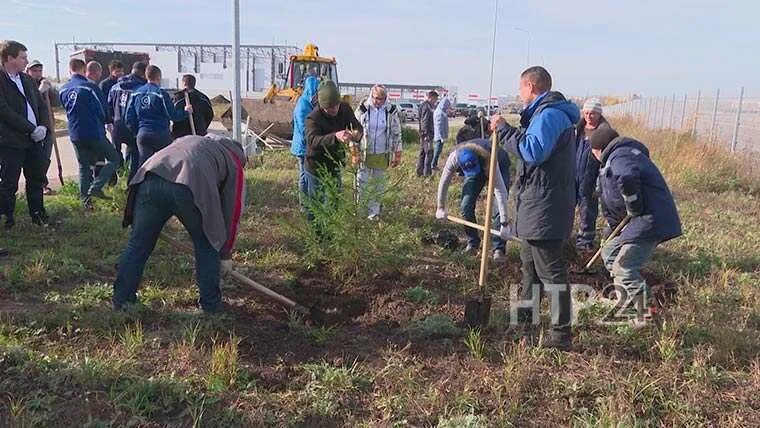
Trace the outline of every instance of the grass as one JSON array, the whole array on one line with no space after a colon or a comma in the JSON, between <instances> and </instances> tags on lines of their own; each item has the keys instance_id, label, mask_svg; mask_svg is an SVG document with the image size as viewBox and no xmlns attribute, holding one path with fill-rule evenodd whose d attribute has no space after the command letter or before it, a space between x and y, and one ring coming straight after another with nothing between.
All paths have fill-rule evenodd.
<instances>
[{"instance_id":1,"label":"grass","mask_svg":"<svg viewBox=\"0 0 760 428\"><path fill-rule=\"evenodd\" d=\"M520 278L517 246L508 245L507 266L493 269L488 284L495 296L491 327L472 331L461 327L465 296L477 284L478 260L422 240L443 230L454 231L463 240L461 229L434 221L436 179L417 178L413 171L416 156L415 133L407 131L403 165L390 173L390 190L383 194L383 217L379 223L367 222L361 203L353 202L350 171L345 172L338 207L323 218L331 227L332 244L319 246L297 208L292 157L285 153L265 152L263 165L247 171L248 197L234 260L239 271L303 305L320 307L326 314L326 324L316 324L225 278L221 291L234 310L214 317L197 312L193 259L159 242L147 265L138 306L126 313L109 310L116 264L129 232L120 227L124 188L107 190L115 199L87 213L80 208L73 183L45 201L54 223L48 229L35 228L25 217L23 200L18 202L17 227L0 235L0 245L13 253L0 261L0 426L473 426L750 426L757 418L756 394L760 387L760 264L760 177L755 166L686 135L649 131L620 118L612 125L647 144L676 198L685 235L659 247L645 272L649 282L677 284L676 298L664 309L662 328L642 330L597 324L608 308L594 303L580 311L572 353L518 346L513 339L505 297ZM606 281L599 275L571 278L598 287ZM453 215L459 190L455 180L448 205Z\"/></svg>"}]
</instances>

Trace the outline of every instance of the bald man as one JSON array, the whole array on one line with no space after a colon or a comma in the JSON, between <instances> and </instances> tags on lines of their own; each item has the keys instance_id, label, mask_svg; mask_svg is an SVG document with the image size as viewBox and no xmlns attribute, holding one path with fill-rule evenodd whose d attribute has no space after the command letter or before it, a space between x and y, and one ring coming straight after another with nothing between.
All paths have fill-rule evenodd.
<instances>
[{"instance_id":1,"label":"bald man","mask_svg":"<svg viewBox=\"0 0 760 428\"><path fill-rule=\"evenodd\" d=\"M101 64L96 61L91 61L86 64L85 76L88 80L97 85L100 82L102 74L102 68Z\"/></svg>"}]
</instances>

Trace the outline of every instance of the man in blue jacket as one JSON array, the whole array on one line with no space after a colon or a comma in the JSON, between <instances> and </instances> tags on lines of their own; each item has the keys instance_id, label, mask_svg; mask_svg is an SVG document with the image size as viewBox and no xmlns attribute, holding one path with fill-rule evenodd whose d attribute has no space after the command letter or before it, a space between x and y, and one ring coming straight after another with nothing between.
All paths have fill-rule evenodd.
<instances>
[{"instance_id":1,"label":"man in blue jacket","mask_svg":"<svg viewBox=\"0 0 760 428\"><path fill-rule=\"evenodd\" d=\"M569 351L571 344L571 301L567 275L567 268L562 249L571 232L574 217L575 197L575 124L580 118L579 108L558 92L551 91L552 82L550 74L541 66L527 68L521 75L519 91L521 99L526 106L521 115L519 129L511 126L499 115L493 115L491 122L492 130L497 131L501 144L521 161L517 169L515 232L521 239L522 280L518 316L518 321L523 329L523 340L526 345L532 345L536 336L530 323L538 319L533 310L538 307L533 296L540 296L540 285L552 294L552 327L549 342L543 345Z\"/></svg>"},{"instance_id":2,"label":"man in blue jacket","mask_svg":"<svg viewBox=\"0 0 760 428\"><path fill-rule=\"evenodd\" d=\"M619 235L608 242L602 249L602 256L616 288L625 300L624 308L632 310L636 307L635 318L629 319L635 326L645 326L651 317L648 295L649 291L646 283L640 272L641 267L650 259L654 250L658 244L682 235L681 223L674 200L662 174L650 159L648 149L640 142L628 137L621 137L612 128L600 128L591 137L591 148L593 155L602 165L599 174L599 182L602 210L610 228L616 228L627 215L631 219Z\"/></svg>"},{"instance_id":3,"label":"man in blue jacket","mask_svg":"<svg viewBox=\"0 0 760 428\"><path fill-rule=\"evenodd\" d=\"M127 111L126 124L136 136L137 147L139 155L139 162L140 166L155 153L171 144L170 121L178 121L186 119L192 111L192 105L185 106L184 110L175 108L170 95L160 87L161 71L159 67L150 64L146 70L147 83L132 94Z\"/></svg>"},{"instance_id":4,"label":"man in blue jacket","mask_svg":"<svg viewBox=\"0 0 760 428\"><path fill-rule=\"evenodd\" d=\"M319 79L315 76L308 76L304 82L304 89L295 106L293 114L293 135L291 147L291 153L297 158L298 172L298 180L299 200L303 208L304 198L307 193L307 183L305 169L304 165L306 153L305 122L308 115L314 108L317 104L316 96L319 84Z\"/></svg>"},{"instance_id":5,"label":"man in blue jacket","mask_svg":"<svg viewBox=\"0 0 760 428\"><path fill-rule=\"evenodd\" d=\"M86 208L91 208L91 198L111 199L102 192L103 186L108 182L119 162L119 158L115 148L107 142L105 134L106 108L105 102L98 86L90 81L84 76L85 68L85 63L78 59L72 59L69 64L71 78L69 82L62 86L60 93L61 104L67 112L69 135L75 150L79 164L80 196ZM97 177L93 181L91 168L100 157L105 158L105 163Z\"/></svg>"},{"instance_id":6,"label":"man in blue jacket","mask_svg":"<svg viewBox=\"0 0 760 428\"><path fill-rule=\"evenodd\" d=\"M126 161L129 166L128 182L130 181L139 168L139 155L137 149L136 140L134 134L130 131L126 125L126 114L130 99L133 92L147 83L145 76L145 72L148 65L144 62L140 61L133 64L131 74L120 79L111 89L107 95L107 114L113 123L112 134L113 143L119 151L122 144L127 145L126 154Z\"/></svg>"}]
</instances>

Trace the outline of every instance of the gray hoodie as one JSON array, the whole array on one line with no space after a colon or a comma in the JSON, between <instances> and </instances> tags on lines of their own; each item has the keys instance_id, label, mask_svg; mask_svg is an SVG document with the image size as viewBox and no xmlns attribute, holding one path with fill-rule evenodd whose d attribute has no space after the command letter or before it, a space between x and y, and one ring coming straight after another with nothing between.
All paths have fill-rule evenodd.
<instances>
[{"instance_id":1,"label":"gray hoodie","mask_svg":"<svg viewBox=\"0 0 760 428\"><path fill-rule=\"evenodd\" d=\"M130 183L127 205L125 209L124 226L131 225L137 189L149 172L171 182L185 185L192 191L195 205L201 213L203 230L211 245L221 253L223 258L231 252L244 204L245 184L243 169L246 159L241 145L233 140L213 134L203 136L187 136L177 139L170 145L151 156L138 171Z\"/></svg>"}]
</instances>

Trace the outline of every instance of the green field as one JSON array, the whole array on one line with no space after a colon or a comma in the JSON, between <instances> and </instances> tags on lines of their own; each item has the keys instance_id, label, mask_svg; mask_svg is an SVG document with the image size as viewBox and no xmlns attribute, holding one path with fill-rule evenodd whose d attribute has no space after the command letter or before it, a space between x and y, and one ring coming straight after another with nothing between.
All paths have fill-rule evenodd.
<instances>
[{"instance_id":1,"label":"green field","mask_svg":"<svg viewBox=\"0 0 760 428\"><path fill-rule=\"evenodd\" d=\"M640 331L596 324L602 309L594 305L580 314L572 353L518 346L509 327L506 286L519 282L519 259L516 244L509 244L508 265L492 270L489 281L496 300L489 329L471 332L461 326L464 301L477 282L479 260L426 242L427 237L446 227L433 220L437 180L414 177L417 146L407 143L403 165L392 173L381 222L368 222L350 199L352 174L345 172L345 202L324 218L334 239L320 246L298 211L293 158L287 152L265 153L263 164L248 170L247 206L233 260L241 272L307 306L314 304L329 312L326 325L315 326L228 279L223 280L223 293L233 310L213 317L197 311L192 258L160 242L150 260L141 289L141 305L126 313L110 310L111 286L128 231L121 228L124 187L108 190L115 200L83 212L71 183L46 201L53 224L44 230L30 224L19 202L17 228L0 234L0 244L13 254L0 260L0 426L148 426L211 427L250 426L429 426L452 427L509 426L751 426L760 421L760 221L760 178L741 161L679 134L645 132L629 122L613 124L623 133L639 137L649 146L677 198L685 236L659 247L646 275L654 285L676 284L679 292L664 308L662 327ZM606 279L600 274L589 277L575 275L570 279L600 287ZM449 210L456 213L458 190L456 183L450 195ZM168 232L179 239L189 239L175 223ZM575 268L586 255L569 254Z\"/></svg>"}]
</instances>

